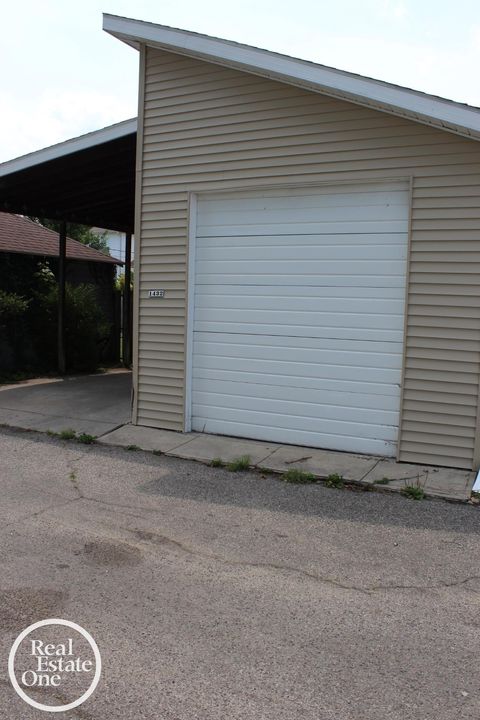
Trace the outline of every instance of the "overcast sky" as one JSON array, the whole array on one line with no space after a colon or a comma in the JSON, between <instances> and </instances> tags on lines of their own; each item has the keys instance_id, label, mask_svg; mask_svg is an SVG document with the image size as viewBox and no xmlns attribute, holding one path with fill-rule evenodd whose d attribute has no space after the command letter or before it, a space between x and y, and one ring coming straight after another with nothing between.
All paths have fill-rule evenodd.
<instances>
[{"instance_id":1,"label":"overcast sky","mask_svg":"<svg viewBox=\"0 0 480 720\"><path fill-rule=\"evenodd\" d=\"M223 0L82 0L78 3L65 0L0 0L1 41L0 48L0 162L136 115L138 75L138 53L102 31L102 11L214 35L269 49L480 106L480 0L277 0L244 0L234 3Z\"/></svg>"}]
</instances>

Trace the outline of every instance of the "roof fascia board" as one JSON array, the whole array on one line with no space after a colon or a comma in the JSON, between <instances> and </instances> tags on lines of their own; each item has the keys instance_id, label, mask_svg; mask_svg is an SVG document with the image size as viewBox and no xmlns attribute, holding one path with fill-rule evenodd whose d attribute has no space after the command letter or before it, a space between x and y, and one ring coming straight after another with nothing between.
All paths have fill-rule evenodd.
<instances>
[{"instance_id":1,"label":"roof fascia board","mask_svg":"<svg viewBox=\"0 0 480 720\"><path fill-rule=\"evenodd\" d=\"M457 103L371 79L260 49L186 31L174 29L146 22L104 14L103 30L134 47L144 44L235 68L318 92L403 116L469 137L480 139L480 111L471 108L460 106Z\"/></svg>"},{"instance_id":2,"label":"roof fascia board","mask_svg":"<svg viewBox=\"0 0 480 720\"><path fill-rule=\"evenodd\" d=\"M137 131L137 119L133 118L87 134L71 139L0 164L0 177L19 171L84 150L121 138L134 133Z\"/></svg>"}]
</instances>

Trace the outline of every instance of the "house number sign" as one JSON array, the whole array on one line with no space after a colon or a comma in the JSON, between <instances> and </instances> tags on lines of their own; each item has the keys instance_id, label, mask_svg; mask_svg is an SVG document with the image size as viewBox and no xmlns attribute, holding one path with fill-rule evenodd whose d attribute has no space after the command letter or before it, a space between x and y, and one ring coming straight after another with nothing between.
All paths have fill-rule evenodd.
<instances>
[{"instance_id":1,"label":"house number sign","mask_svg":"<svg viewBox=\"0 0 480 720\"><path fill-rule=\"evenodd\" d=\"M165 290L163 289L156 289L154 290L149 290L149 298L163 298L165 295Z\"/></svg>"}]
</instances>

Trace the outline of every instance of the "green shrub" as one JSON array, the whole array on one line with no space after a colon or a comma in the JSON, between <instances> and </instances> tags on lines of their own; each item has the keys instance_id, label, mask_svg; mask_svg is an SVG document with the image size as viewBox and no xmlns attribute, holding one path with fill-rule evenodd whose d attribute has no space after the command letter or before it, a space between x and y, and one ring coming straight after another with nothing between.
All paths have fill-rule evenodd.
<instances>
[{"instance_id":1,"label":"green shrub","mask_svg":"<svg viewBox=\"0 0 480 720\"><path fill-rule=\"evenodd\" d=\"M94 285L82 284L75 287L67 282L65 292L65 340L67 369L77 371L91 371L96 369L100 361L103 345L108 342L110 329L103 313L98 304ZM55 367L56 340L58 303L58 293L56 285L52 285L46 294L40 297L40 307L42 311L38 318L40 325L37 330L37 338L42 349L41 354L47 361L47 366Z\"/></svg>"},{"instance_id":2,"label":"green shrub","mask_svg":"<svg viewBox=\"0 0 480 720\"><path fill-rule=\"evenodd\" d=\"M0 324L4 325L8 322L16 319L25 313L29 305L30 301L15 293L6 292L0 289Z\"/></svg>"},{"instance_id":3,"label":"green shrub","mask_svg":"<svg viewBox=\"0 0 480 720\"><path fill-rule=\"evenodd\" d=\"M25 319L30 300L14 292L10 292L0 289L0 377L7 379L17 374L20 369L18 359L20 358L23 365L24 358L28 358L29 345Z\"/></svg>"}]
</instances>

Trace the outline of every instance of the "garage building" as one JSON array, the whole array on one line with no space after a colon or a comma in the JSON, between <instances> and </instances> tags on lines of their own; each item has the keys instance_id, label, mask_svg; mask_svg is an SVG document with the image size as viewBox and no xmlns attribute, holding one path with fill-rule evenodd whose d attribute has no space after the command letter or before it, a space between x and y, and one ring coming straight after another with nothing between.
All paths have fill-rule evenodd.
<instances>
[{"instance_id":1,"label":"garage building","mask_svg":"<svg viewBox=\"0 0 480 720\"><path fill-rule=\"evenodd\" d=\"M339 450L394 456L403 461L467 468L479 467L480 267L480 110L451 101L243 45L139 21L105 15L103 29L140 50L140 89L137 146L136 234L137 256L134 423L153 427L218 433Z\"/></svg>"}]
</instances>

